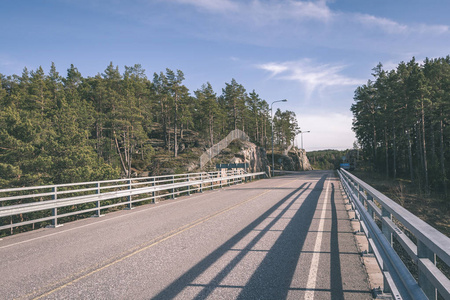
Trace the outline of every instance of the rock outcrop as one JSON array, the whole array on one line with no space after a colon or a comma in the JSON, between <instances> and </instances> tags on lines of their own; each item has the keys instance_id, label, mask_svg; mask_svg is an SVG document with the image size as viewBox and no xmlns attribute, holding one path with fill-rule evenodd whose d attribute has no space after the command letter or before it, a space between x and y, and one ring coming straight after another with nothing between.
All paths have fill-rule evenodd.
<instances>
[{"instance_id":1,"label":"rock outcrop","mask_svg":"<svg viewBox=\"0 0 450 300\"><path fill-rule=\"evenodd\" d=\"M240 141L240 151L234 155L230 162L231 163L248 163L249 165L248 172L265 172L269 175L269 163L267 159L267 155L265 149L257 146L251 142L245 141Z\"/></svg>"},{"instance_id":2,"label":"rock outcrop","mask_svg":"<svg viewBox=\"0 0 450 300\"><path fill-rule=\"evenodd\" d=\"M249 167L246 171L250 172L265 172L270 177L272 167L271 154L267 155L265 149L256 145L253 143L239 139L235 139L214 158L208 165L210 169L215 167L215 164L226 163L248 163ZM313 170L306 155L306 151L295 148L291 148L287 155L275 154L275 170L296 171L300 171Z\"/></svg>"},{"instance_id":3,"label":"rock outcrop","mask_svg":"<svg viewBox=\"0 0 450 300\"><path fill-rule=\"evenodd\" d=\"M306 154L306 150L302 149L293 148L288 154L293 159L295 166L295 170L302 171L312 170L309 160Z\"/></svg>"},{"instance_id":4,"label":"rock outcrop","mask_svg":"<svg viewBox=\"0 0 450 300\"><path fill-rule=\"evenodd\" d=\"M277 154L275 156L275 169L278 169L288 171L302 171L313 170L306 155L306 151L302 149L292 148L287 155L283 155Z\"/></svg>"}]
</instances>

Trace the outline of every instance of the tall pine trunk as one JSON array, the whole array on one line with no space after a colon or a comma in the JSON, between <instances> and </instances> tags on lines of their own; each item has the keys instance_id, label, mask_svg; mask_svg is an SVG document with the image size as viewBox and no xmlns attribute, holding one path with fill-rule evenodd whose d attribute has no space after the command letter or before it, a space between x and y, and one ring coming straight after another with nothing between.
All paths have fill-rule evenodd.
<instances>
[{"instance_id":1,"label":"tall pine trunk","mask_svg":"<svg viewBox=\"0 0 450 300\"><path fill-rule=\"evenodd\" d=\"M373 171L375 171L378 169L376 168L377 162L377 151L376 147L377 143L376 129L375 125L374 125L373 126L373 138L372 143L373 143L372 147L373 155ZM373 124L374 124L375 124L374 120L373 119Z\"/></svg>"},{"instance_id":2,"label":"tall pine trunk","mask_svg":"<svg viewBox=\"0 0 450 300\"><path fill-rule=\"evenodd\" d=\"M174 121L174 157L177 157L178 153L178 149L177 132L177 102L175 102L175 106Z\"/></svg>"},{"instance_id":3,"label":"tall pine trunk","mask_svg":"<svg viewBox=\"0 0 450 300\"><path fill-rule=\"evenodd\" d=\"M167 147L168 145L168 141L167 126L167 122L165 108L164 101L162 98L160 102L161 106L161 119L163 127L163 132L164 146Z\"/></svg>"},{"instance_id":4,"label":"tall pine trunk","mask_svg":"<svg viewBox=\"0 0 450 300\"><path fill-rule=\"evenodd\" d=\"M443 126L442 113L441 111L440 130L440 161L442 176L442 180L444 192L445 196L447 196L447 182L445 166L444 146Z\"/></svg>"},{"instance_id":5,"label":"tall pine trunk","mask_svg":"<svg viewBox=\"0 0 450 300\"><path fill-rule=\"evenodd\" d=\"M127 178L128 176L128 169L125 163L122 153L121 153L119 144L117 139L115 130L113 130L115 145L117 152L119 155L120 160L122 168L126 176Z\"/></svg>"},{"instance_id":6,"label":"tall pine trunk","mask_svg":"<svg viewBox=\"0 0 450 300\"><path fill-rule=\"evenodd\" d=\"M395 121L393 124L393 178L396 179L397 175L397 157L396 140L396 134Z\"/></svg>"},{"instance_id":7,"label":"tall pine trunk","mask_svg":"<svg viewBox=\"0 0 450 300\"><path fill-rule=\"evenodd\" d=\"M427 156L426 142L425 127L425 120L424 107L424 103L422 99L421 105L421 109L422 129L422 140L423 154L423 158L425 178L425 191L428 195L429 191L429 180L428 175Z\"/></svg>"},{"instance_id":8,"label":"tall pine trunk","mask_svg":"<svg viewBox=\"0 0 450 300\"><path fill-rule=\"evenodd\" d=\"M385 138L384 136L385 142L385 156L386 178L390 177L389 176L389 165L388 146L388 142L387 125L385 121L385 128L384 133L385 131Z\"/></svg>"},{"instance_id":9,"label":"tall pine trunk","mask_svg":"<svg viewBox=\"0 0 450 300\"><path fill-rule=\"evenodd\" d=\"M412 151L411 134L411 130L407 130L406 133L407 133L408 143L408 151L409 163L410 179L413 184L414 181L414 173L413 168Z\"/></svg>"}]
</instances>

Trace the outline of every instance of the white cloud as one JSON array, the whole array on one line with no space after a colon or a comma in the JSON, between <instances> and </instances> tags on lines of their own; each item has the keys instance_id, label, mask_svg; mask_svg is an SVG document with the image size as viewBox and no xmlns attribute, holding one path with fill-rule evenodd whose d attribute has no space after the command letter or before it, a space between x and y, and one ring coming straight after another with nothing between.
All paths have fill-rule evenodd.
<instances>
[{"instance_id":1,"label":"white cloud","mask_svg":"<svg viewBox=\"0 0 450 300\"><path fill-rule=\"evenodd\" d=\"M327 21L332 18L333 14L324 1L312 2L314 1L295 1L291 0L287 1L275 1L265 2L254 0L248 7L248 12L252 13L254 18L261 20L259 21L280 20L285 20L290 19L300 21L306 19L312 19L322 21Z\"/></svg>"},{"instance_id":2,"label":"white cloud","mask_svg":"<svg viewBox=\"0 0 450 300\"><path fill-rule=\"evenodd\" d=\"M206 10L212 12L219 12L223 13L232 11L234 12L239 10L240 6L239 4L234 2L230 0L173 0L176 2L184 4L192 5L198 8Z\"/></svg>"},{"instance_id":3,"label":"white cloud","mask_svg":"<svg viewBox=\"0 0 450 300\"><path fill-rule=\"evenodd\" d=\"M267 64L263 64L256 66L259 68L268 71L272 73L271 75L274 76L287 71L289 70L289 67L285 65L283 64L285 63L265 63Z\"/></svg>"},{"instance_id":4,"label":"white cloud","mask_svg":"<svg viewBox=\"0 0 450 300\"><path fill-rule=\"evenodd\" d=\"M443 25L412 24L408 25L402 24L386 18L377 17L372 15L364 14L354 14L354 19L365 26L373 28L377 28L389 34L410 34L408 33L417 34L434 34L438 35L450 32L449 26Z\"/></svg>"},{"instance_id":5,"label":"white cloud","mask_svg":"<svg viewBox=\"0 0 450 300\"><path fill-rule=\"evenodd\" d=\"M252 25L262 26L282 21L289 21L300 22L310 20L314 20L323 23L332 21L337 22L346 22L351 19L367 28L379 30L388 34L434 34L438 35L450 32L450 27L446 25L408 24L402 24L390 19L367 14L332 11L327 5L327 1L309 1L287 0L275 1L271 0L267 1L255 0L240 1L234 0L171 0L183 4L190 5L208 12L221 14L243 22L251 22Z\"/></svg>"},{"instance_id":6,"label":"white cloud","mask_svg":"<svg viewBox=\"0 0 450 300\"><path fill-rule=\"evenodd\" d=\"M274 1L262 1L258 0L246 1L220 0L172 0L172 1L193 6L209 12L227 15L233 18L238 18L242 21L250 21L254 24L261 25L269 22L273 22L285 20L291 20L300 21L306 19L312 19L322 21L326 21L330 19L333 14L324 1L298 1L294 0Z\"/></svg>"},{"instance_id":7,"label":"white cloud","mask_svg":"<svg viewBox=\"0 0 450 300\"><path fill-rule=\"evenodd\" d=\"M284 80L297 81L305 87L307 92L307 96L310 96L316 89L320 89L332 86L353 86L361 84L365 82L365 80L355 79L342 75L342 71L345 67L345 65L315 64L309 59L301 59L303 60L296 61L280 62L282 63L273 62L257 65L257 68L270 72L272 77Z\"/></svg>"},{"instance_id":8,"label":"white cloud","mask_svg":"<svg viewBox=\"0 0 450 300\"><path fill-rule=\"evenodd\" d=\"M384 18L377 17L372 15L362 14L355 14L355 19L359 22L369 27L374 27L379 28L388 33L402 33L407 32L408 28L408 26L401 24L398 23L394 21Z\"/></svg>"},{"instance_id":9,"label":"white cloud","mask_svg":"<svg viewBox=\"0 0 450 300\"><path fill-rule=\"evenodd\" d=\"M421 33L427 33L439 35L447 33L449 33L450 29L450 27L445 25L432 25L420 24L416 26L416 32Z\"/></svg>"},{"instance_id":10,"label":"white cloud","mask_svg":"<svg viewBox=\"0 0 450 300\"><path fill-rule=\"evenodd\" d=\"M425 34L435 34L439 35L450 31L450 27L446 25L408 24L402 24L390 19L376 16L368 14L333 11L327 6L327 1L322 0L316 1L283 0L277 1L271 0L267 1L255 0L240 1L234 0L170 0L181 4L190 5L208 12L213 13L222 14L241 21L246 21L259 26L276 22L290 20L297 22L301 22L307 20L314 20L322 22L336 21L337 22L352 20L368 28L378 29L389 34L406 34L410 33Z\"/></svg>"}]
</instances>

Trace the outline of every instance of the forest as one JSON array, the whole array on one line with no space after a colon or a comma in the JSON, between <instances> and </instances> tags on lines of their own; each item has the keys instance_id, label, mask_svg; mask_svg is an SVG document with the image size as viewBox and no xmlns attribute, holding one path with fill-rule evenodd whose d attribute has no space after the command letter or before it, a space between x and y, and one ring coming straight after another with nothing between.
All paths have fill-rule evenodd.
<instances>
[{"instance_id":1,"label":"forest","mask_svg":"<svg viewBox=\"0 0 450 300\"><path fill-rule=\"evenodd\" d=\"M249 92L234 79L225 84L220 95L216 93L210 83L206 83L192 93L184 84L185 77L182 71L166 69L165 72L154 73L152 79L147 78L145 71L140 64L125 67L123 73L111 62L103 72L91 77L83 77L74 64L69 67L65 76L61 76L53 62L47 75L42 67L29 71L25 67L21 75L0 75L0 188L99 180L131 176L131 169L145 170L157 154L153 142L156 132L163 143L163 150L175 158L179 155L180 141L186 132L194 132L205 141L205 147L209 147L228 134L231 130L238 129L244 130L255 144L268 148L271 142L271 115L269 104L253 90ZM292 142L299 129L294 112L278 110L274 114L274 136L276 145L282 148Z\"/></svg>"},{"instance_id":2,"label":"forest","mask_svg":"<svg viewBox=\"0 0 450 300\"><path fill-rule=\"evenodd\" d=\"M319 150L308 152L308 158L310 163L314 170L330 170L339 169L340 164L344 162L342 158L347 156L351 150L335 150L330 149L326 150Z\"/></svg>"},{"instance_id":3,"label":"forest","mask_svg":"<svg viewBox=\"0 0 450 300\"><path fill-rule=\"evenodd\" d=\"M355 90L354 102L351 108L354 118L353 125L363 156L370 164L371 171L381 173L387 178L406 178L423 193L444 195L448 200L448 188L450 168L450 55L444 58L425 59L423 63L418 63L414 57L408 62L400 62L396 69L384 70L380 62L373 70L373 78Z\"/></svg>"}]
</instances>

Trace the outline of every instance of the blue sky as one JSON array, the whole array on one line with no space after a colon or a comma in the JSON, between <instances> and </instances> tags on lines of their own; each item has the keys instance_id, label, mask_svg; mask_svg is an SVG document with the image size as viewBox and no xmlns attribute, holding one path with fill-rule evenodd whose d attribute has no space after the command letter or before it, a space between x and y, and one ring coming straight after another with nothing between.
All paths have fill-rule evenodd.
<instances>
[{"instance_id":1,"label":"blue sky","mask_svg":"<svg viewBox=\"0 0 450 300\"><path fill-rule=\"evenodd\" d=\"M111 60L123 73L124 67L140 63L146 71L148 77L167 68L183 70L186 78L185 83L192 93L208 80L219 95L227 82L234 78L250 92L254 89L267 103L286 98L288 103L278 103L273 106L294 111L302 130L311 132L302 136L306 150L351 148L355 137L351 130L351 106L355 88L370 79L371 70L379 61L388 69L395 68L400 61L409 61L414 55L419 62L428 57L442 57L450 54L450 1L434 0L421 1L411 0L345 0L323 1L265 0L26 0L20 1L0 0L0 73L7 75L20 74L25 66L30 70L42 66L47 73L52 61L64 77L70 64L74 64L84 76L93 76L104 71Z\"/></svg>"}]
</instances>

